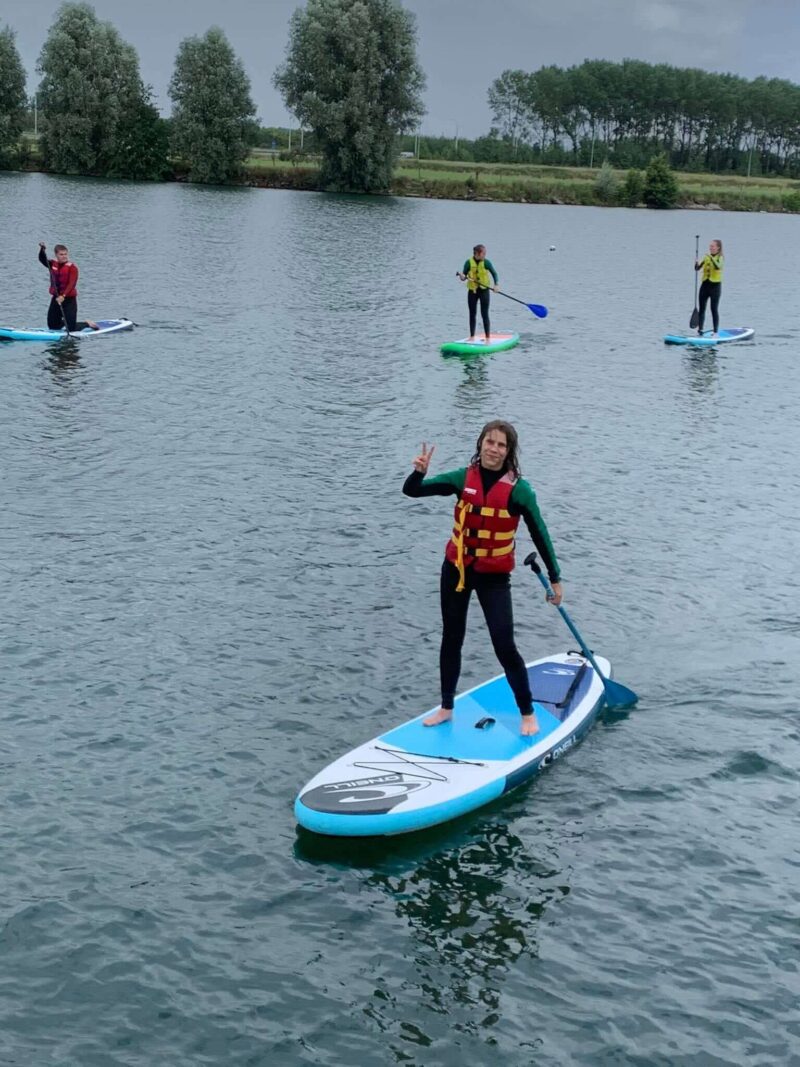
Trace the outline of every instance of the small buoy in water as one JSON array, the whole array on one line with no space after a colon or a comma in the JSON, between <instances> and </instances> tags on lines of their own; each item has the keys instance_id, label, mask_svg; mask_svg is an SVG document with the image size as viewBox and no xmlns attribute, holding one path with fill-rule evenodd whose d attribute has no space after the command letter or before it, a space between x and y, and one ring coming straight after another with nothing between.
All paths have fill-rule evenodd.
<instances>
[{"instance_id":1,"label":"small buoy in water","mask_svg":"<svg viewBox=\"0 0 800 1067\"><path fill-rule=\"evenodd\" d=\"M549 249L551 252L556 250L556 247L553 245L551 245Z\"/></svg>"}]
</instances>

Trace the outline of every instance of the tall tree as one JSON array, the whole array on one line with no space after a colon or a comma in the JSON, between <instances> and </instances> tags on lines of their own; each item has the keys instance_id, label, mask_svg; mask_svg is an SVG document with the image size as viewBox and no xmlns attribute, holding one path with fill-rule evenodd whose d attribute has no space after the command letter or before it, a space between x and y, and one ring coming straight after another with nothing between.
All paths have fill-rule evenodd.
<instances>
[{"instance_id":1,"label":"tall tree","mask_svg":"<svg viewBox=\"0 0 800 1067\"><path fill-rule=\"evenodd\" d=\"M149 90L142 85L136 49L123 41L112 24L98 20L93 8L87 3L65 3L59 10L40 54L39 67L42 78L38 91L43 120L42 148L45 167L58 172L140 177L159 177L159 167L148 167L149 173L142 173L141 161L127 145L123 135L127 115L136 111L144 98L149 99ZM144 135L156 124L159 116L139 111L139 120L145 124Z\"/></svg>"},{"instance_id":2,"label":"tall tree","mask_svg":"<svg viewBox=\"0 0 800 1067\"><path fill-rule=\"evenodd\" d=\"M424 112L421 95L426 80L416 58L416 25L414 16L394 0L308 0L305 9L299 9L292 15L286 62L277 70L274 80L288 107L302 123L314 131L323 156L320 182L324 189L360 192L380 192L388 190L398 149L398 135L414 130Z\"/></svg>"},{"instance_id":3,"label":"tall tree","mask_svg":"<svg viewBox=\"0 0 800 1067\"><path fill-rule=\"evenodd\" d=\"M25 72L16 46L14 32L6 26L0 33L0 161L7 159L17 147L24 125L25 112L27 103Z\"/></svg>"},{"instance_id":4,"label":"tall tree","mask_svg":"<svg viewBox=\"0 0 800 1067\"><path fill-rule=\"evenodd\" d=\"M221 29L212 26L204 36L187 38L180 45L169 90L173 105L172 152L189 163L189 180L220 185L233 180L241 175L246 157L255 108L251 99L249 79Z\"/></svg>"}]
</instances>

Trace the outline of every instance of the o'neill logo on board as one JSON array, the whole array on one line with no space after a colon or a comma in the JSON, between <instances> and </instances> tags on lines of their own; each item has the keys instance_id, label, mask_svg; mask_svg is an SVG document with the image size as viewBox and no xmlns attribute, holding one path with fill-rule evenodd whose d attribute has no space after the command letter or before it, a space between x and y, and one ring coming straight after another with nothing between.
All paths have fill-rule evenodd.
<instances>
[{"instance_id":1,"label":"o'neill logo on board","mask_svg":"<svg viewBox=\"0 0 800 1067\"><path fill-rule=\"evenodd\" d=\"M365 778L325 784L314 788L301 796L300 802L314 811L339 814L382 814L390 811L405 800L410 794L428 786L429 781L393 773Z\"/></svg>"}]
</instances>

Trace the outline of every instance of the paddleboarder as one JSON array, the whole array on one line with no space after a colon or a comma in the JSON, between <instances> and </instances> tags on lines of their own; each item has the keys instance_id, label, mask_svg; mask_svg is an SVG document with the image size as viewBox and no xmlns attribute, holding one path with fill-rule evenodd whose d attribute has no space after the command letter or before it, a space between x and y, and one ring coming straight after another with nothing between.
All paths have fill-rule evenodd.
<instances>
[{"instance_id":1,"label":"paddleboarder","mask_svg":"<svg viewBox=\"0 0 800 1067\"><path fill-rule=\"evenodd\" d=\"M505 672L522 717L521 734L530 736L538 733L527 669L514 641L510 574L514 567L514 539L519 523L523 518L545 567L552 587L550 602L559 607L562 597L559 565L531 484L520 476L518 435L511 423L495 419L482 428L469 466L426 478L435 446L422 445L422 451L413 461L414 469L404 483L403 492L409 497L456 496L454 527L446 548L440 579L440 598L443 628L440 652L441 707L422 722L427 726L437 726L451 719L461 666L461 651L465 635L468 605L473 589L481 605L495 652Z\"/></svg>"},{"instance_id":2,"label":"paddleboarder","mask_svg":"<svg viewBox=\"0 0 800 1067\"><path fill-rule=\"evenodd\" d=\"M477 310L479 302L481 311L486 343L490 343L490 321L489 312L491 291L497 291L499 286L499 277L491 261L486 258L486 246L479 244L473 247L473 256L466 260L461 271L456 273L461 281L467 281L468 287L469 333L470 339L475 337Z\"/></svg>"},{"instance_id":3,"label":"paddleboarder","mask_svg":"<svg viewBox=\"0 0 800 1067\"><path fill-rule=\"evenodd\" d=\"M59 330L65 326L70 333L88 326L98 330L97 324L89 320L82 322L77 322L77 284L79 273L77 265L70 260L68 247L60 243L54 246L55 259L48 259L45 242L40 242L38 260L49 270L51 302L48 309L47 320L48 329Z\"/></svg>"},{"instance_id":4,"label":"paddleboarder","mask_svg":"<svg viewBox=\"0 0 800 1067\"><path fill-rule=\"evenodd\" d=\"M702 278L699 294L699 308L698 333L702 336L707 305L710 301L713 326L713 337L719 334L719 304L721 293L721 286L724 261L722 243L719 239L710 241L709 252L703 258L695 261L695 271L702 271Z\"/></svg>"}]
</instances>

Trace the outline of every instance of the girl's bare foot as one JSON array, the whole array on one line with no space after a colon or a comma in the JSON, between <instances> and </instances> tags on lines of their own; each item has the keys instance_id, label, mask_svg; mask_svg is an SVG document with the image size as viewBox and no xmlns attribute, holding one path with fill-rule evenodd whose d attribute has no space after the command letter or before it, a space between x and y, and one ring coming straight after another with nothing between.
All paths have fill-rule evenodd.
<instances>
[{"instance_id":1,"label":"girl's bare foot","mask_svg":"<svg viewBox=\"0 0 800 1067\"><path fill-rule=\"evenodd\" d=\"M451 720L453 714L452 709L447 709L441 707L436 711L422 721L424 726L436 726Z\"/></svg>"},{"instance_id":2,"label":"girl's bare foot","mask_svg":"<svg viewBox=\"0 0 800 1067\"><path fill-rule=\"evenodd\" d=\"M533 714L522 716L521 734L524 736L533 736L539 732L539 725L535 713Z\"/></svg>"}]
</instances>

